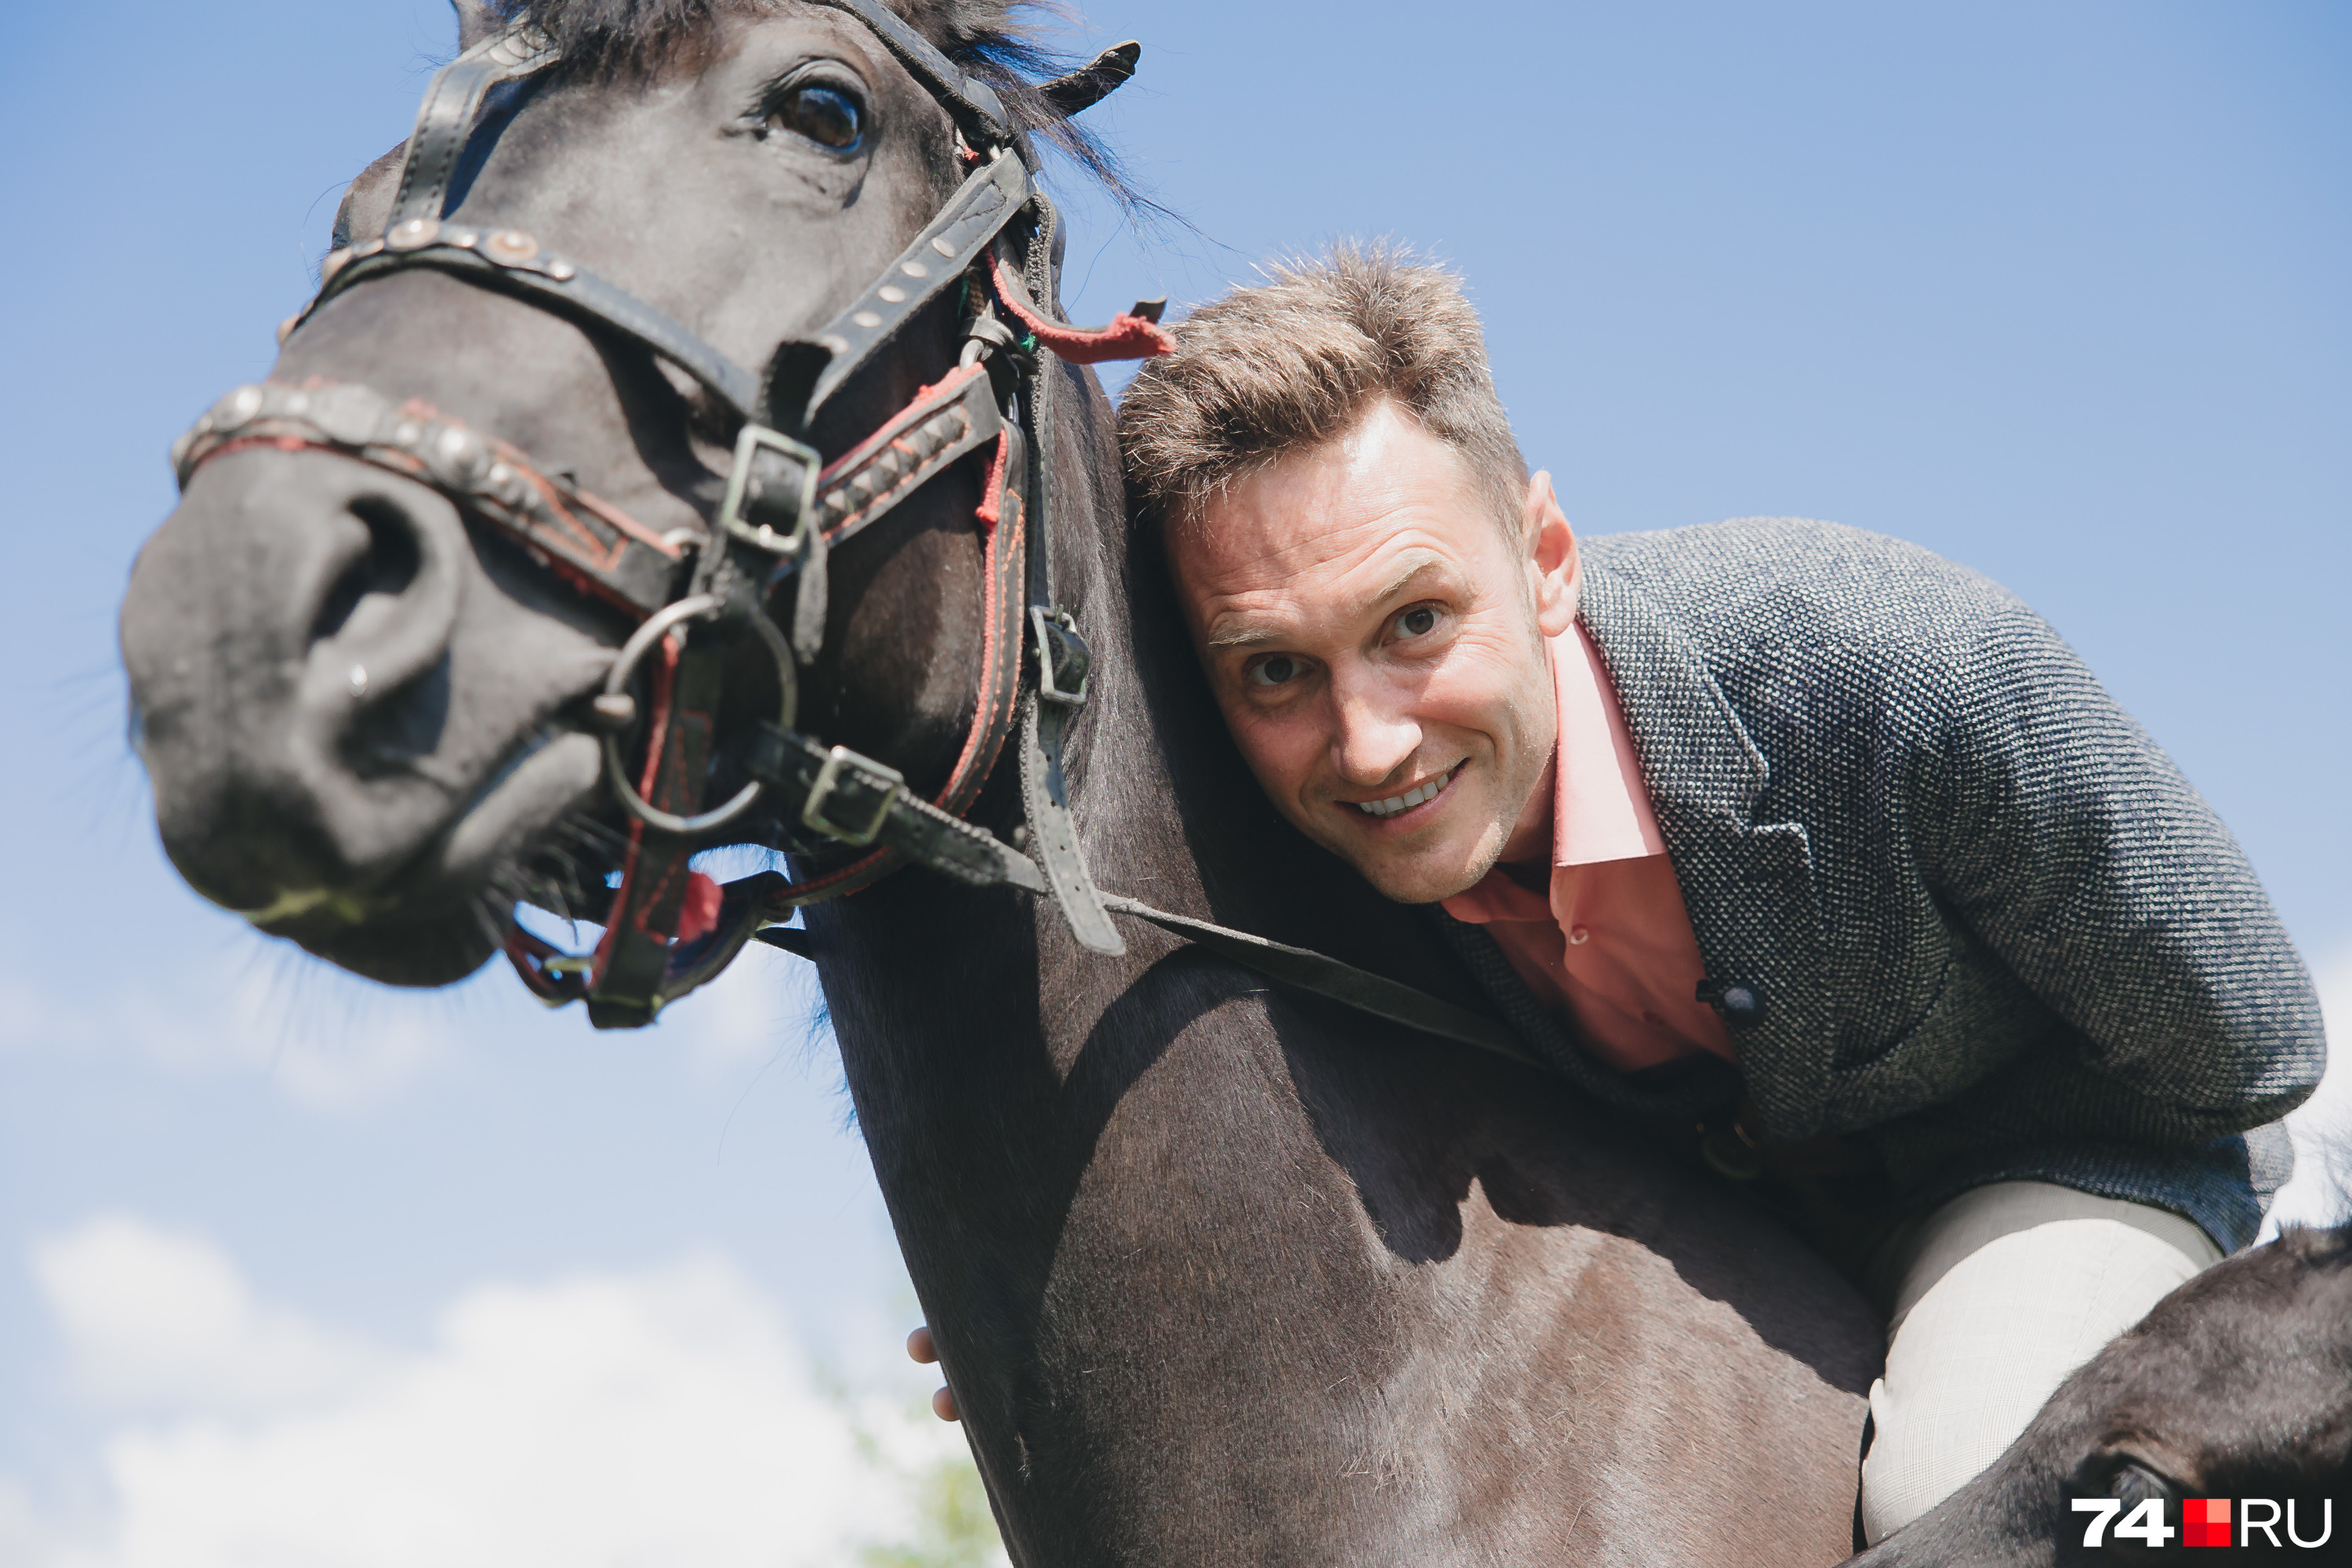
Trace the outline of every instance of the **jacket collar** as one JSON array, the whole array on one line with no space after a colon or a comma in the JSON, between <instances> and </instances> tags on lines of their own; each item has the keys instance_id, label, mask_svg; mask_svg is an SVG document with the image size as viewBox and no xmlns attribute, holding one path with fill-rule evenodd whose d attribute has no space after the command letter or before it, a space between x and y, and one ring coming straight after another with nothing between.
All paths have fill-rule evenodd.
<instances>
[{"instance_id":1,"label":"jacket collar","mask_svg":"<svg viewBox=\"0 0 2352 1568\"><path fill-rule=\"evenodd\" d=\"M1829 1016L1821 1000L1825 954L1804 824L1758 822L1753 817L1770 781L1770 766L1685 631L1633 583L1587 556L1580 611L1618 697L1711 986L1741 989L1761 1003L1760 1016L1743 1018L1730 994L1719 1005L1738 1047L1763 1136L1776 1142L1810 1137L1827 1095Z\"/></svg>"}]
</instances>

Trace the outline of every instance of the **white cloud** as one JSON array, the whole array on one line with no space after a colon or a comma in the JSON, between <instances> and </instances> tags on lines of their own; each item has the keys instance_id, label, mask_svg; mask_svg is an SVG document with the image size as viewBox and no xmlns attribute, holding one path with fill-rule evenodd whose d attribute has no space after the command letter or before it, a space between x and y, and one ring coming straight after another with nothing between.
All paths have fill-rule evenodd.
<instances>
[{"instance_id":1,"label":"white cloud","mask_svg":"<svg viewBox=\"0 0 2352 1568\"><path fill-rule=\"evenodd\" d=\"M859 1419L823 1389L772 1306L725 1258L707 1254L649 1273L586 1275L543 1285L486 1284L467 1290L444 1310L429 1347L405 1352L364 1347L258 1300L227 1258L209 1245L112 1216L38 1248L35 1272L85 1378L110 1397L167 1394L199 1407L121 1426L103 1442L102 1466L113 1495L111 1516L72 1531L70 1547L11 1480L0 1476L0 1557L35 1568L492 1568L783 1567L848 1560L849 1542L891 1532L908 1510L901 1474L859 1451ZM889 1447L935 1458L961 1447L954 1430L910 1431L893 1422ZM208 1352L224 1358L217 1375L197 1366Z\"/></svg>"},{"instance_id":2,"label":"white cloud","mask_svg":"<svg viewBox=\"0 0 2352 1568\"><path fill-rule=\"evenodd\" d=\"M139 966L105 989L69 988L38 973L0 969L0 1053L93 1053L138 1062L180 1078L260 1075L299 1109L335 1115L380 1107L462 1059L464 1044L537 1021L542 1013L497 958L478 981L436 991L399 990L367 982L247 930L215 931L215 951L169 964ZM693 1076L704 1082L734 1081L781 1056L794 1059L824 1036L818 1025L823 1005L814 966L753 942L716 982L664 1011L664 1045L676 1048ZM768 851L734 847L697 856L697 865L723 879L767 869L777 858ZM528 910L525 924L562 946L591 950L602 930ZM565 1017L574 1030L588 1026L576 1006Z\"/></svg>"},{"instance_id":3,"label":"white cloud","mask_svg":"<svg viewBox=\"0 0 2352 1568\"><path fill-rule=\"evenodd\" d=\"M2352 944L2347 944L2317 967L2316 979L2330 1044L2330 1060L2321 1086L2311 1100L2286 1119L2294 1145L2297 1168L2292 1180L2280 1191L2264 1234L2273 1235L2281 1222L2329 1226L2352 1221Z\"/></svg>"},{"instance_id":4,"label":"white cloud","mask_svg":"<svg viewBox=\"0 0 2352 1568\"><path fill-rule=\"evenodd\" d=\"M66 1340L76 1384L88 1394L108 1403L259 1408L348 1393L384 1358L362 1343L330 1333L291 1312L258 1302L230 1259L209 1241L164 1232L130 1215L107 1215L90 1221L68 1235L42 1239L32 1247L32 1272Z\"/></svg>"},{"instance_id":5,"label":"white cloud","mask_svg":"<svg viewBox=\"0 0 2352 1568\"><path fill-rule=\"evenodd\" d=\"M0 1047L31 1051L91 1050L121 1052L177 1076L266 1073L290 1100L310 1110L349 1111L389 1100L452 1054L460 1001L436 994L388 992L311 961L265 950L226 965L198 965L157 984L155 976L98 994L64 995L22 974L0 976Z\"/></svg>"}]
</instances>

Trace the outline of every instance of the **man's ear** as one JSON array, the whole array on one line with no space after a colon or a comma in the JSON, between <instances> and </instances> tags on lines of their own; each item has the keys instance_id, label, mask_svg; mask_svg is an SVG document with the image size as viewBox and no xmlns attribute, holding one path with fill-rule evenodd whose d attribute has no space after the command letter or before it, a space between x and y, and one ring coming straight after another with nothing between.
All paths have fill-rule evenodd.
<instances>
[{"instance_id":1,"label":"man's ear","mask_svg":"<svg viewBox=\"0 0 2352 1568\"><path fill-rule=\"evenodd\" d=\"M1535 588L1535 602L1538 626L1547 637L1564 633L1574 621L1580 585L1580 559L1573 531L1559 505L1548 471L1538 471L1529 480L1522 522Z\"/></svg>"}]
</instances>

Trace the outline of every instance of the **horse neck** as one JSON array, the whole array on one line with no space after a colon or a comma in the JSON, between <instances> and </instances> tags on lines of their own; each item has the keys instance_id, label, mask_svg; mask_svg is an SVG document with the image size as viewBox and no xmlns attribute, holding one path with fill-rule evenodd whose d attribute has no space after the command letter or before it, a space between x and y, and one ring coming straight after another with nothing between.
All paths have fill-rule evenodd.
<instances>
[{"instance_id":1,"label":"horse neck","mask_svg":"<svg viewBox=\"0 0 2352 1568\"><path fill-rule=\"evenodd\" d=\"M1122 922L1130 951L1114 959L1079 950L1053 903L907 871L839 905L813 909L820 966L857 1115L914 1283L940 1342L1017 1562L1059 1560L1023 1542L1069 1538L1067 1510L1088 1509L1103 1489L1068 1427L1039 1411L1066 1402L1053 1391L1082 1326L1135 1289L1118 1260L1099 1252L1101 1238L1164 1203L1134 1163L1216 1106L1219 1142L1311 1146L1314 1132L1282 1069L1282 1048L1261 1007L1226 1005L1256 983L1139 924ZM1108 404L1090 374L1064 382L1055 435L1058 501L1050 519L1057 591L1097 652L1091 695L1066 754L1081 840L1101 886L1181 910L1209 905L1203 858L1221 886L1256 888L1250 868L1281 860L1270 821L1189 668L1190 652L1129 542ZM1007 752L974 815L1003 831L1017 820L1016 760ZM1246 1207L1295 1186L1295 1176L1259 1181L1235 1167ZM1154 1073L1181 1036L1189 1043L1181 1071ZM1318 1177L1338 1202L1344 1178ZM1149 1073L1154 1093L1132 1093Z\"/></svg>"}]
</instances>

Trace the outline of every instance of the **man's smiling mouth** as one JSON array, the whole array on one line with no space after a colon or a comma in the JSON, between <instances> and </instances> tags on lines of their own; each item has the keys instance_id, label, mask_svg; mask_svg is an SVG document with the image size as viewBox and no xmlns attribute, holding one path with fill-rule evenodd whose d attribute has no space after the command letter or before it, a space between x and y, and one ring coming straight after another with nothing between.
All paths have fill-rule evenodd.
<instances>
[{"instance_id":1,"label":"man's smiling mouth","mask_svg":"<svg viewBox=\"0 0 2352 1568\"><path fill-rule=\"evenodd\" d=\"M1400 814L1433 798L1444 789L1464 764L1458 763L1435 777L1399 795L1377 801L1344 803L1374 818L1387 818Z\"/></svg>"}]
</instances>

